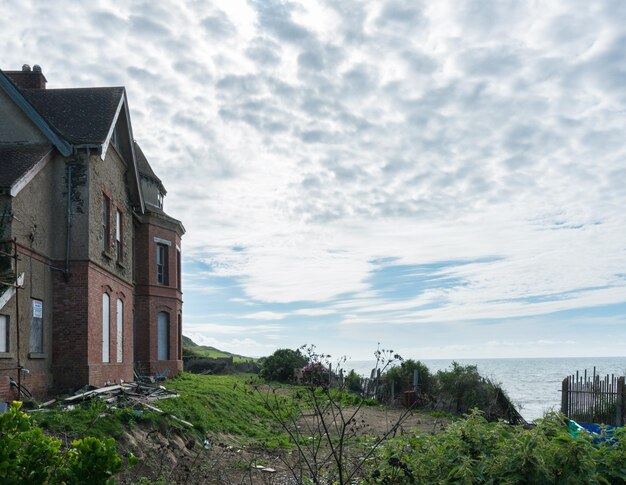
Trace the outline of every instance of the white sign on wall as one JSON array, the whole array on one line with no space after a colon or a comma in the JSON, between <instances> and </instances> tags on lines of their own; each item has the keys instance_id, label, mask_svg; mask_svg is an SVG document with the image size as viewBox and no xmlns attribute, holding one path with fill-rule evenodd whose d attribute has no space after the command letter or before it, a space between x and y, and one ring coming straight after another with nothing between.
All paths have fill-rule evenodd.
<instances>
[{"instance_id":1,"label":"white sign on wall","mask_svg":"<svg viewBox=\"0 0 626 485\"><path fill-rule=\"evenodd\" d=\"M42 318L43 316L43 305L42 301L34 300L33 299L32 304L33 318Z\"/></svg>"}]
</instances>

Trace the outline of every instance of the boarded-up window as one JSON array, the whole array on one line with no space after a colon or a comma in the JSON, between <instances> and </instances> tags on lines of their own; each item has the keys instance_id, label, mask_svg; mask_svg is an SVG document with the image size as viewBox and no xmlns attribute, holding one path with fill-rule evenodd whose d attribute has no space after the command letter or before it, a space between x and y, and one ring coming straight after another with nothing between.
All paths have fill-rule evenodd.
<instances>
[{"instance_id":1,"label":"boarded-up window","mask_svg":"<svg viewBox=\"0 0 626 485\"><path fill-rule=\"evenodd\" d=\"M102 362L110 362L110 298L107 293L103 293L102 298Z\"/></svg>"},{"instance_id":2,"label":"boarded-up window","mask_svg":"<svg viewBox=\"0 0 626 485\"><path fill-rule=\"evenodd\" d=\"M119 363L123 362L123 322L124 318L123 314L124 310L124 305L122 300L118 298L117 303L117 337L116 341L117 345L117 362Z\"/></svg>"},{"instance_id":3,"label":"boarded-up window","mask_svg":"<svg viewBox=\"0 0 626 485\"><path fill-rule=\"evenodd\" d=\"M32 313L30 330L29 351L33 353L43 353L43 301L33 299L31 302Z\"/></svg>"},{"instance_id":4,"label":"boarded-up window","mask_svg":"<svg viewBox=\"0 0 626 485\"><path fill-rule=\"evenodd\" d=\"M178 360L182 360L182 316L179 312L178 317Z\"/></svg>"},{"instance_id":5,"label":"boarded-up window","mask_svg":"<svg viewBox=\"0 0 626 485\"><path fill-rule=\"evenodd\" d=\"M10 348L9 347L9 317L5 315L0 315L0 352L9 352Z\"/></svg>"},{"instance_id":6,"label":"boarded-up window","mask_svg":"<svg viewBox=\"0 0 626 485\"><path fill-rule=\"evenodd\" d=\"M158 360L169 360L169 314L164 312L158 312Z\"/></svg>"}]
</instances>

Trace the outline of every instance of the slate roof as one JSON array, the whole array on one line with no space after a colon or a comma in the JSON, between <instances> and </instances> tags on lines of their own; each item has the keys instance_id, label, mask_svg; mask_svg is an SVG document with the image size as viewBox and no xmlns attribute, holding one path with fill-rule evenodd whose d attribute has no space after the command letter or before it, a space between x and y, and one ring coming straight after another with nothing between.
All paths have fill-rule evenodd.
<instances>
[{"instance_id":1,"label":"slate roof","mask_svg":"<svg viewBox=\"0 0 626 485\"><path fill-rule=\"evenodd\" d=\"M30 170L49 152L53 149L52 145L4 145L0 144L0 187L5 188L10 188L24 175Z\"/></svg>"},{"instance_id":2,"label":"slate roof","mask_svg":"<svg viewBox=\"0 0 626 485\"><path fill-rule=\"evenodd\" d=\"M53 128L60 135L73 144L100 144L105 142L124 91L124 87L104 87L100 88L41 89L19 89L26 99Z\"/></svg>"},{"instance_id":3,"label":"slate roof","mask_svg":"<svg viewBox=\"0 0 626 485\"><path fill-rule=\"evenodd\" d=\"M139 145L135 141L134 146L136 159L138 168L140 175L153 181L158 184L163 194L166 194L166 191L160 179L154 172Z\"/></svg>"}]
</instances>

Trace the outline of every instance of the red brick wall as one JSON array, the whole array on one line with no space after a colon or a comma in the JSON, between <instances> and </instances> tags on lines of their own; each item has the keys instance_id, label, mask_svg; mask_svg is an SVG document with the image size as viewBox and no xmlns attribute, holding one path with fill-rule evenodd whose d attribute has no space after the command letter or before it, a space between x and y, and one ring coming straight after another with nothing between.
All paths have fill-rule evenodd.
<instances>
[{"instance_id":1,"label":"red brick wall","mask_svg":"<svg viewBox=\"0 0 626 485\"><path fill-rule=\"evenodd\" d=\"M136 343L135 356L143 372L153 374L161 373L169 368L169 376L173 376L182 370L181 340L178 325L178 317L182 312L182 294L177 285L178 280L176 259L177 253L177 246L180 247L180 236L173 230L145 222L135 230L136 238L135 242L136 254L143 257L135 257L135 264L136 286L135 291L136 313L135 339ZM154 240L155 237L172 242L168 252L168 285L158 285L156 270L156 252L157 244ZM158 361L158 314L161 310L169 314L169 352L170 360Z\"/></svg>"},{"instance_id":2,"label":"red brick wall","mask_svg":"<svg viewBox=\"0 0 626 485\"><path fill-rule=\"evenodd\" d=\"M61 274L55 286L53 338L53 364L55 379L55 388L59 390L78 387L88 384L101 386L108 382L133 381L133 339L132 316L134 298L132 286L117 278L93 263L87 262L72 262L70 279L66 284ZM109 354L110 358L108 363L102 363L102 294L105 292L109 294L110 300ZM124 301L123 353L123 363L117 363L117 299Z\"/></svg>"},{"instance_id":3,"label":"red brick wall","mask_svg":"<svg viewBox=\"0 0 626 485\"><path fill-rule=\"evenodd\" d=\"M54 380L54 387L59 390L64 390L85 385L88 381L88 342L87 338L89 310L88 297L88 262L71 262L71 275L66 282L61 272L54 272L53 315L53 353L52 357Z\"/></svg>"},{"instance_id":4,"label":"red brick wall","mask_svg":"<svg viewBox=\"0 0 626 485\"><path fill-rule=\"evenodd\" d=\"M133 381L133 318L134 294L132 286L119 279L115 278L95 264L91 263L89 270L89 332L88 345L89 383L95 385L101 386L108 382ZM102 295L106 292L110 297L109 363L102 362ZM124 313L123 324L123 363L117 363L117 299L122 300Z\"/></svg>"},{"instance_id":5,"label":"red brick wall","mask_svg":"<svg viewBox=\"0 0 626 485\"><path fill-rule=\"evenodd\" d=\"M18 395L14 391L15 388L11 388L10 385L9 376L2 375L0 378L0 401L6 402L10 402L16 399Z\"/></svg>"}]
</instances>

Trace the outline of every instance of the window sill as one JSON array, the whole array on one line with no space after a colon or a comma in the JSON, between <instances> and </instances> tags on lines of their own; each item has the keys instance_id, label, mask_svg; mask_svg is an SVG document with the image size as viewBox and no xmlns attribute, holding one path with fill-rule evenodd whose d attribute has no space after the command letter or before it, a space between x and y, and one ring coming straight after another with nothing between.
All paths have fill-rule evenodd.
<instances>
[{"instance_id":1,"label":"window sill","mask_svg":"<svg viewBox=\"0 0 626 485\"><path fill-rule=\"evenodd\" d=\"M107 251L103 250L102 252L102 256L106 259L108 260L112 260L113 258L111 253Z\"/></svg>"},{"instance_id":2,"label":"window sill","mask_svg":"<svg viewBox=\"0 0 626 485\"><path fill-rule=\"evenodd\" d=\"M117 262L116 260L116 266L122 269L126 269L126 265L122 262L118 260Z\"/></svg>"},{"instance_id":3,"label":"window sill","mask_svg":"<svg viewBox=\"0 0 626 485\"><path fill-rule=\"evenodd\" d=\"M0 359L13 359L15 358L15 354L10 352L0 352Z\"/></svg>"},{"instance_id":4,"label":"window sill","mask_svg":"<svg viewBox=\"0 0 626 485\"><path fill-rule=\"evenodd\" d=\"M28 354L28 358L31 359L46 359L48 356L48 354L46 353L31 352L29 353Z\"/></svg>"}]
</instances>

